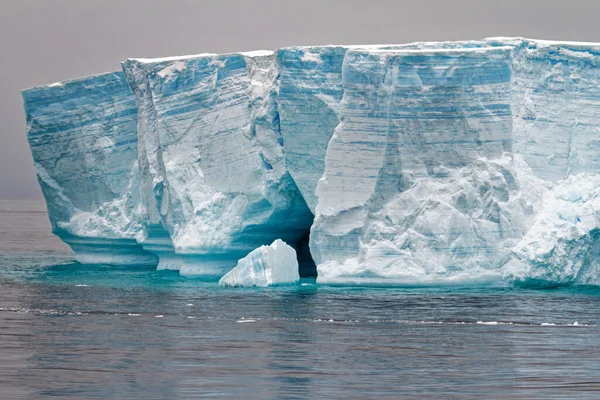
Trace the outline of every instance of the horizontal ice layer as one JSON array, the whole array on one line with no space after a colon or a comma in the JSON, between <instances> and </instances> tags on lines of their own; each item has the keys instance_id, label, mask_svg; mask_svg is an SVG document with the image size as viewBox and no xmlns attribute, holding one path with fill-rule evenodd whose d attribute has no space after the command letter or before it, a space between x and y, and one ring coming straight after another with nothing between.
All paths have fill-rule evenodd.
<instances>
[{"instance_id":1,"label":"horizontal ice layer","mask_svg":"<svg viewBox=\"0 0 600 400\"><path fill-rule=\"evenodd\" d=\"M533 216L539 183L524 163L503 154L511 149L512 123L510 104L510 47L473 49L403 50L349 50L346 56L343 71L344 93L340 112L341 120L327 150L325 173L318 184L316 217L311 233L311 250L318 267L320 282L404 283L471 278L486 275L500 275L500 267L508 258L511 248L528 229L527 221Z\"/></svg>"},{"instance_id":2,"label":"horizontal ice layer","mask_svg":"<svg viewBox=\"0 0 600 400\"><path fill-rule=\"evenodd\" d=\"M53 232L75 250L75 258L82 263L99 263L129 265L156 264L156 258L143 250L134 240L141 227L137 208L138 202L137 141L136 129L137 113L135 101L122 72L115 72L81 79L34 88L23 91L27 124L27 135L34 161L39 182L46 201Z\"/></svg>"},{"instance_id":3,"label":"horizontal ice layer","mask_svg":"<svg viewBox=\"0 0 600 400\"><path fill-rule=\"evenodd\" d=\"M237 266L220 279L219 285L233 287L251 287L255 286L264 287L274 285L293 284L299 280L299 268L295 250L280 239L276 239L270 246L263 246L253 251L238 262Z\"/></svg>"},{"instance_id":4,"label":"horizontal ice layer","mask_svg":"<svg viewBox=\"0 0 600 400\"><path fill-rule=\"evenodd\" d=\"M281 116L281 131L286 147L286 155L289 170L311 209L314 213L317 199L315 195L316 183L323 173L326 148L335 128L339 122L339 105L344 91L341 80L343 60L348 49L404 49L409 50L430 49L475 48L491 46L510 46L515 48L511 66L513 73L511 104L514 108L516 152L522 153L537 175L546 179L562 179L570 173L584 172L598 167L597 143L594 136L598 118L598 57L600 45L590 43L558 42L513 38L492 38L479 41L427 42L398 45L363 46L323 46L283 48L277 51L280 70L279 108ZM548 143L556 143L556 148Z\"/></svg>"},{"instance_id":5,"label":"horizontal ice layer","mask_svg":"<svg viewBox=\"0 0 600 400\"><path fill-rule=\"evenodd\" d=\"M130 60L123 64L141 108L138 130L142 158L148 159L147 164L140 162L146 184L143 189L152 226L160 226L169 236L180 261L181 273L187 275L221 275L233 267L239 259L254 249L277 238L293 244L307 232L312 221L312 216L294 182L287 173L279 127L279 117L276 100L276 82L278 71L273 52L255 52L218 55L205 55L153 60Z\"/></svg>"},{"instance_id":6,"label":"horizontal ice layer","mask_svg":"<svg viewBox=\"0 0 600 400\"><path fill-rule=\"evenodd\" d=\"M585 172L596 173L600 168L600 44L568 42L555 42L539 40L505 38L487 39L489 44L514 46L512 65L513 76L512 83L512 104L514 120L514 151L521 154L538 177L554 181L566 178L570 175Z\"/></svg>"},{"instance_id":7,"label":"horizontal ice layer","mask_svg":"<svg viewBox=\"0 0 600 400\"><path fill-rule=\"evenodd\" d=\"M343 88L341 76L342 64L347 48L342 46L323 46L319 47L282 49L277 52L280 75L278 101L281 131L284 142L287 167L290 172L310 209L314 212L317 201L315 194L316 183L323 173L326 149L335 127L339 124L338 109L343 93Z\"/></svg>"},{"instance_id":8,"label":"horizontal ice layer","mask_svg":"<svg viewBox=\"0 0 600 400\"><path fill-rule=\"evenodd\" d=\"M582 174L573 176L558 184L544 196L543 204L536 217L535 223L516 247L513 256L504 268L507 278L529 285L544 285L579 284L600 285L600 176Z\"/></svg>"},{"instance_id":9,"label":"horizontal ice layer","mask_svg":"<svg viewBox=\"0 0 600 400\"><path fill-rule=\"evenodd\" d=\"M483 41L464 41L462 42L422 42L399 45L343 46L318 46L282 48L277 51L277 60L280 72L278 98L281 132L284 142L287 167L310 208L314 213L317 202L315 192L318 181L323 174L325 166L325 156L328 144L339 121L340 102L344 92L342 81L342 65L348 49L397 49L462 48L483 47Z\"/></svg>"}]
</instances>

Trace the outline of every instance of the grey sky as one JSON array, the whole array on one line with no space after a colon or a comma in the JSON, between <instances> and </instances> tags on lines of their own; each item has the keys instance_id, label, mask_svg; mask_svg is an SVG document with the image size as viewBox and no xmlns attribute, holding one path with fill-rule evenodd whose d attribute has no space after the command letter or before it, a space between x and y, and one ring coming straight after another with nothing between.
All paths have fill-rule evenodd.
<instances>
[{"instance_id":1,"label":"grey sky","mask_svg":"<svg viewBox=\"0 0 600 400\"><path fill-rule=\"evenodd\" d=\"M384 1L380 0L248 0L244 1L140 0L0 0L0 133L2 140L0 147L0 198L41 197L25 137L25 127L20 90L32 86L118 69L122 60L129 57L154 57L211 52L226 52L259 49L272 49L292 45L402 43L415 41L477 39L489 36L523 36L535 38L592 41L600 41L597 19L600 14L600 1L596 0L453 0Z\"/></svg>"}]
</instances>

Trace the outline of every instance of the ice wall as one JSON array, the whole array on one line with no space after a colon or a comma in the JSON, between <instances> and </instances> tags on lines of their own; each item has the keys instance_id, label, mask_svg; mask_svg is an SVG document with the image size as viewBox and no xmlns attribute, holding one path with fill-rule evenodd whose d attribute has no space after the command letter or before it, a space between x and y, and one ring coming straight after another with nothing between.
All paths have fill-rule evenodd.
<instances>
[{"instance_id":1,"label":"ice wall","mask_svg":"<svg viewBox=\"0 0 600 400\"><path fill-rule=\"evenodd\" d=\"M287 167L311 210L314 212L317 202L315 192L317 181L323 175L326 149L335 128L339 124L338 111L343 92L341 76L342 64L348 47L341 46L324 46L320 47L298 47L282 49L277 52L277 59L280 69L278 104L280 117L281 132L285 145Z\"/></svg>"},{"instance_id":2,"label":"ice wall","mask_svg":"<svg viewBox=\"0 0 600 400\"><path fill-rule=\"evenodd\" d=\"M180 58L130 60L124 63L124 69L133 88L141 108L138 130L140 138L142 176L147 182L144 191L147 195L146 205L149 211L149 225L155 226L170 236L183 275L221 275L233 267L238 260L260 245L270 243L278 237L293 244L306 233L312 221L312 216L297 188L287 171L280 132L276 96L276 81L278 72L273 51L218 55L207 54Z\"/></svg>"},{"instance_id":3,"label":"ice wall","mask_svg":"<svg viewBox=\"0 0 600 400\"><path fill-rule=\"evenodd\" d=\"M296 248L302 269L309 271L317 260L320 282L364 284L418 284L506 279L550 284L562 281L576 284L595 282L594 257L599 246L596 226L587 216L596 214L594 184L600 162L597 134L600 127L599 44L554 42L514 38L493 38L476 41L415 43L401 45L292 47L271 51L128 60L123 65L124 74L114 73L24 91L28 123L28 136L55 232L74 248L80 261L134 264L159 261L159 268L180 269L184 275L221 276L254 249L281 238ZM563 218L568 207L577 210L578 219ZM306 244L311 223L310 254ZM578 193L576 201L564 191Z\"/></svg>"},{"instance_id":4,"label":"ice wall","mask_svg":"<svg viewBox=\"0 0 600 400\"><path fill-rule=\"evenodd\" d=\"M393 45L353 46L315 46L282 48L277 51L277 60L280 72L279 82L278 103L280 117L281 133L285 144L287 167L313 213L317 203L315 192L318 181L323 174L325 167L324 161L327 147L336 127L340 122L339 111L344 89L342 82L342 66L348 49L424 49L447 48L469 48L486 46L482 41L461 41L459 42L423 42Z\"/></svg>"},{"instance_id":5,"label":"ice wall","mask_svg":"<svg viewBox=\"0 0 600 400\"><path fill-rule=\"evenodd\" d=\"M175 253L172 241L163 218L169 215L169 204L164 201L169 198L163 195L168 184L162 158L162 151L159 141L155 110L149 81L145 70L139 63L128 60L122 65L125 76L135 96L138 111L137 126L138 150L137 155L140 180L140 200L144 217L142 221L143 229L138 238L144 249L156 255L159 260L158 269L179 269L182 262Z\"/></svg>"},{"instance_id":6,"label":"ice wall","mask_svg":"<svg viewBox=\"0 0 600 400\"><path fill-rule=\"evenodd\" d=\"M512 98L514 121L514 151L521 154L537 176L554 182L582 172L597 172L600 165L600 45L591 43L557 42L537 40L506 38L493 38L486 41L493 45L507 45L514 46L512 65L513 74L512 89Z\"/></svg>"},{"instance_id":7,"label":"ice wall","mask_svg":"<svg viewBox=\"0 0 600 400\"><path fill-rule=\"evenodd\" d=\"M318 202L315 221L311 233L311 246L321 282L397 281L404 283L421 280L450 279L470 275L474 278L486 272L497 273L515 243L525 232L523 224L531 213L531 201L536 201L535 195L529 191L521 195L530 180L526 167L502 153L511 150L512 122L510 104L510 47L473 49L397 50L349 50L343 66L344 96L341 105L341 120L327 150L325 172L317 187Z\"/></svg>"},{"instance_id":8,"label":"ice wall","mask_svg":"<svg viewBox=\"0 0 600 400\"><path fill-rule=\"evenodd\" d=\"M135 239L141 228L137 207L139 194L137 159L137 138L136 131L137 111L134 98L121 71L34 88L23 91L27 121L27 136L35 164L37 176L45 198L53 231L74 250L76 259L83 263L123 264L127 265L156 264L156 257L142 250Z\"/></svg>"}]
</instances>

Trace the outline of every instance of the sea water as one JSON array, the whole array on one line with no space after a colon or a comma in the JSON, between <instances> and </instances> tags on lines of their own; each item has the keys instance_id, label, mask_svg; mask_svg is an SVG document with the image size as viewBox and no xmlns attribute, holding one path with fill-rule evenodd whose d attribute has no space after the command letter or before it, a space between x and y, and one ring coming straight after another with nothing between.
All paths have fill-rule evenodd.
<instances>
[{"instance_id":1,"label":"sea water","mask_svg":"<svg viewBox=\"0 0 600 400\"><path fill-rule=\"evenodd\" d=\"M181 277L176 272L139 268L77 265L67 248L50 235L43 202L1 202L0 207L0 399L35 399L42 398L105 399L288 398L301 399L324 398L598 398L600 394L600 290L592 287L537 290L507 286L471 288L348 288L317 285L309 279L289 288L232 289Z\"/></svg>"}]
</instances>

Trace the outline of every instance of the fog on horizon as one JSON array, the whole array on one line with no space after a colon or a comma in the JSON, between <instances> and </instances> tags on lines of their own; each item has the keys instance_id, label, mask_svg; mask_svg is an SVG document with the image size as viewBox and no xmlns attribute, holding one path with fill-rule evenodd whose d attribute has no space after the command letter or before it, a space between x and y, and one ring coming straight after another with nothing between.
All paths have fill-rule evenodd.
<instances>
[{"instance_id":1,"label":"fog on horizon","mask_svg":"<svg viewBox=\"0 0 600 400\"><path fill-rule=\"evenodd\" d=\"M310 0L294 1L258 0L254 1L130 0L81 1L77 0L0 0L0 126L3 142L0 148L0 198L41 198L25 133L25 121L20 90L29 87L119 69L121 61L129 57L155 57L212 52L216 53L273 48L295 45L402 43L417 41L478 39L493 36L521 36L534 38L600 42L596 19L600 12L600 2L593 0L560 1L556 0L457 0L453 1L435 0L407 1Z\"/></svg>"}]
</instances>

